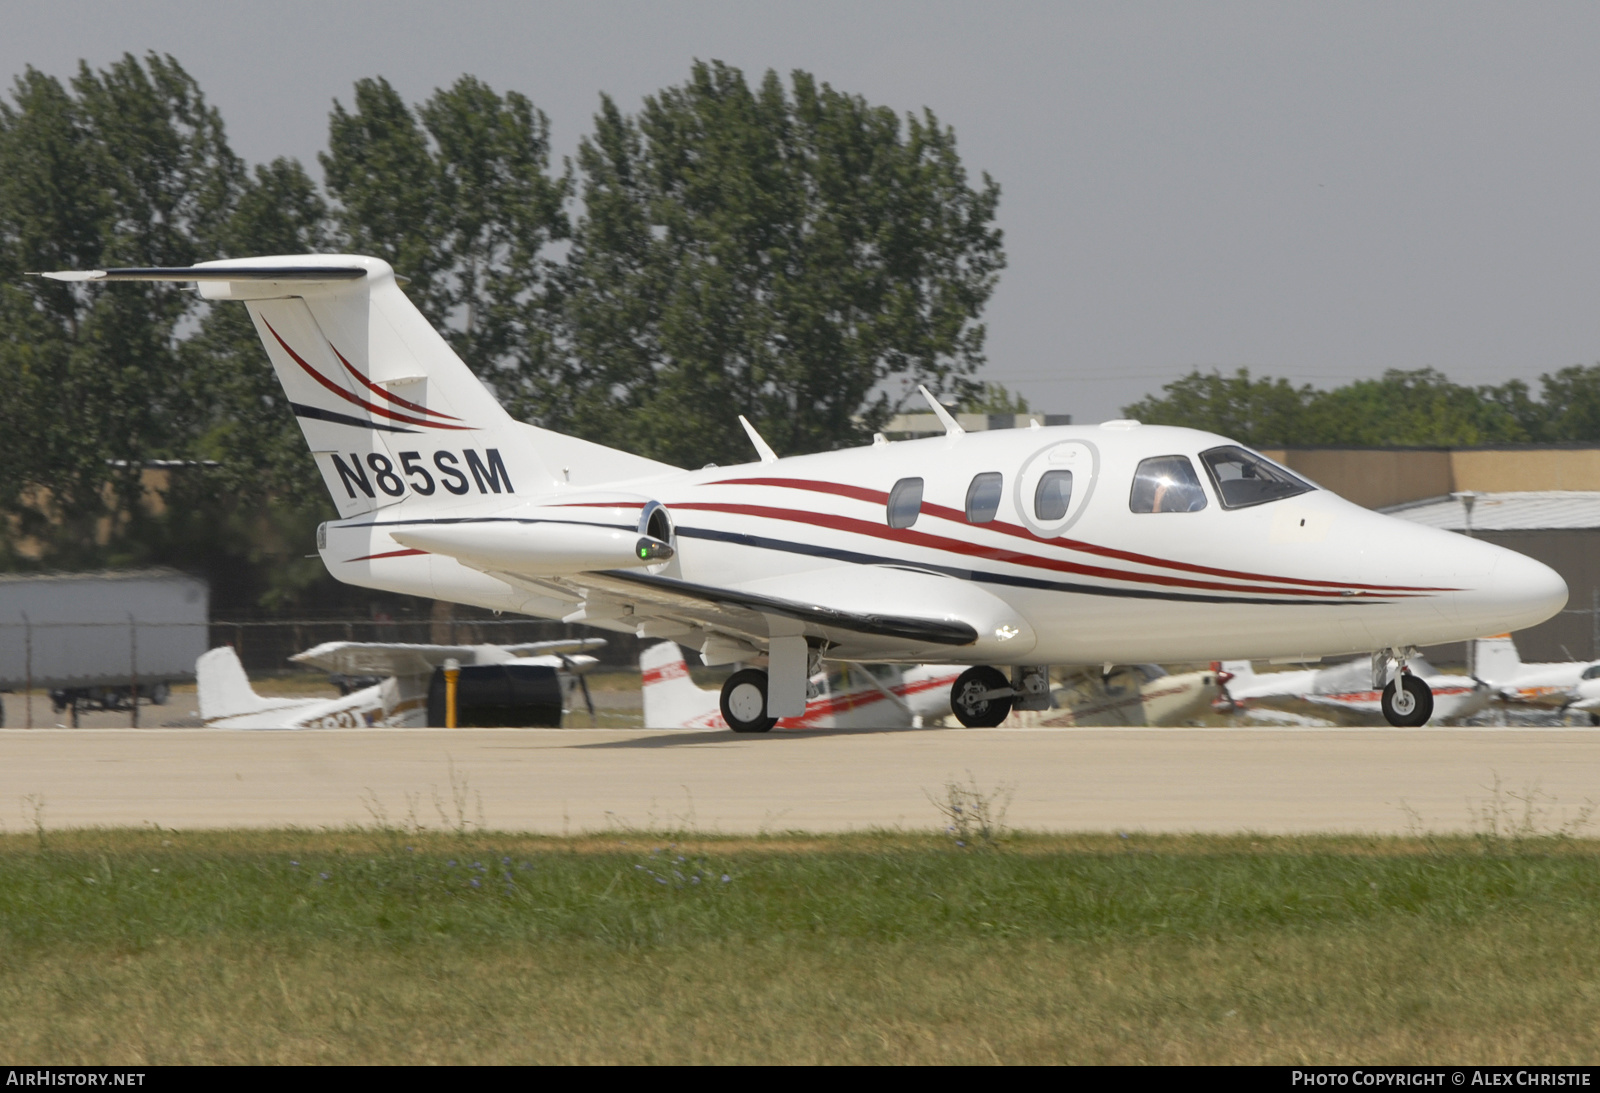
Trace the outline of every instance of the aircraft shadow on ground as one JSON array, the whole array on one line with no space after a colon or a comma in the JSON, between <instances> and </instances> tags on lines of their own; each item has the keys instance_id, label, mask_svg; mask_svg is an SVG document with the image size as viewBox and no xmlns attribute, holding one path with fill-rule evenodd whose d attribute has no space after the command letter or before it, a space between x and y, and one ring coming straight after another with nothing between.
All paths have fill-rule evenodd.
<instances>
[{"instance_id":1,"label":"aircraft shadow on ground","mask_svg":"<svg viewBox=\"0 0 1600 1093\"><path fill-rule=\"evenodd\" d=\"M932 730L906 728L880 728L779 730L766 733L735 734L729 730L698 731L684 730L661 730L658 735L614 741L607 741L576 745L577 750L632 749L647 749L737 742L756 744L786 740L798 740L861 735L879 735Z\"/></svg>"}]
</instances>

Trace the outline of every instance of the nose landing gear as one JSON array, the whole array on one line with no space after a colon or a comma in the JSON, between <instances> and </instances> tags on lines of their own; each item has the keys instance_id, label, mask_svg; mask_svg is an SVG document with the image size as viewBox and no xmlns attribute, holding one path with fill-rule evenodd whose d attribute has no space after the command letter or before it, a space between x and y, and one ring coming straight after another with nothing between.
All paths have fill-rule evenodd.
<instances>
[{"instance_id":1,"label":"nose landing gear","mask_svg":"<svg viewBox=\"0 0 1600 1093\"><path fill-rule=\"evenodd\" d=\"M997 669L987 666L971 667L958 677L951 689L951 707L957 718L964 727L995 727L1001 724L1011 711L1015 692L1009 680Z\"/></svg>"},{"instance_id":2,"label":"nose landing gear","mask_svg":"<svg viewBox=\"0 0 1600 1093\"><path fill-rule=\"evenodd\" d=\"M1434 695L1426 683L1410 674L1406 662L1408 654L1415 650L1395 649L1374 653L1372 661L1373 687L1381 690L1380 705L1386 721L1394 727L1417 727L1427 723L1434 711ZM1393 678L1385 684L1384 680L1392 663L1394 670Z\"/></svg>"},{"instance_id":3,"label":"nose landing gear","mask_svg":"<svg viewBox=\"0 0 1600 1093\"><path fill-rule=\"evenodd\" d=\"M1381 698L1382 711L1389 724L1396 727L1416 727L1426 724L1432 715L1434 706L1433 694L1427 684L1411 675L1402 673L1397 675L1384 688Z\"/></svg>"}]
</instances>

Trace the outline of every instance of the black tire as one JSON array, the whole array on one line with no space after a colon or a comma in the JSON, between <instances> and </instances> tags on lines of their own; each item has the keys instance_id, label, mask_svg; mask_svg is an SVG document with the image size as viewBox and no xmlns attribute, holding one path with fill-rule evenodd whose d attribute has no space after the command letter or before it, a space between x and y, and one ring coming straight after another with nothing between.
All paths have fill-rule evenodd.
<instances>
[{"instance_id":1,"label":"black tire","mask_svg":"<svg viewBox=\"0 0 1600 1093\"><path fill-rule=\"evenodd\" d=\"M1403 674L1390 681L1382 693L1381 704L1384 716L1390 725L1397 727L1415 727L1425 725L1433 714L1434 702L1432 691L1426 683L1408 674ZM1403 684L1407 700L1397 699L1397 684Z\"/></svg>"},{"instance_id":2,"label":"black tire","mask_svg":"<svg viewBox=\"0 0 1600 1093\"><path fill-rule=\"evenodd\" d=\"M149 700L152 705L165 706L170 698L170 685L163 681L152 687L149 693Z\"/></svg>"},{"instance_id":3,"label":"black tire","mask_svg":"<svg viewBox=\"0 0 1600 1093\"><path fill-rule=\"evenodd\" d=\"M733 674L724 684L721 692L720 707L723 718L732 731L743 733L762 733L770 731L778 719L767 715L768 676L766 672L758 669L743 669Z\"/></svg>"},{"instance_id":4,"label":"black tire","mask_svg":"<svg viewBox=\"0 0 1600 1093\"><path fill-rule=\"evenodd\" d=\"M1002 689L1010 690L1011 684L1004 674L991 666L976 666L962 673L953 684L951 692L951 707L959 722L966 727L996 727L1004 721L1011 711L1013 703L1013 695L982 697L986 692Z\"/></svg>"}]
</instances>

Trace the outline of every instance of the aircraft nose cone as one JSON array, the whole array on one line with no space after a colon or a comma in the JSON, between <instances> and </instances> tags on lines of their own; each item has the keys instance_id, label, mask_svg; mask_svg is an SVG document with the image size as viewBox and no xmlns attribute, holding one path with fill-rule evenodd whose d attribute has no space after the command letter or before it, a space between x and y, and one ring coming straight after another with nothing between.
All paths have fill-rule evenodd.
<instances>
[{"instance_id":1,"label":"aircraft nose cone","mask_svg":"<svg viewBox=\"0 0 1600 1093\"><path fill-rule=\"evenodd\" d=\"M1550 618L1562 610L1568 599L1568 588L1563 578L1549 566L1511 550L1501 549L1481 584L1462 598L1463 614L1471 617L1483 633L1513 631L1533 626Z\"/></svg>"}]
</instances>

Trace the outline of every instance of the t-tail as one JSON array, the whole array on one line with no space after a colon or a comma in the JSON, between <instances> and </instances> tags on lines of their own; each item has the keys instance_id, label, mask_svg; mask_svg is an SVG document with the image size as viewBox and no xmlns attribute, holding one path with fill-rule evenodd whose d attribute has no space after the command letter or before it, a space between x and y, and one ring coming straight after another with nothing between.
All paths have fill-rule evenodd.
<instances>
[{"instance_id":1,"label":"t-tail","mask_svg":"<svg viewBox=\"0 0 1600 1093\"><path fill-rule=\"evenodd\" d=\"M537 495L565 485L593 485L652 476L672 467L515 421L404 294L389 263L376 258L347 255L293 255L215 261L182 268L142 268L46 273L46 277L71 281L194 281L207 300L242 302L247 308L342 519L405 503L409 509L449 506L482 498Z\"/></svg>"}]
</instances>

